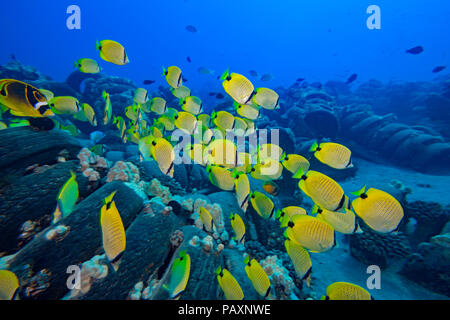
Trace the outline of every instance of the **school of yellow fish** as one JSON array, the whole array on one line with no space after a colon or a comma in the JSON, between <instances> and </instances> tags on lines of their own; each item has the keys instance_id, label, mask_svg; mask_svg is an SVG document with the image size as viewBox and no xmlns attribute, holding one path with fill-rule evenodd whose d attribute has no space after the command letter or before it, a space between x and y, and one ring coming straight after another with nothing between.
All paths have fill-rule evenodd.
<instances>
[{"instance_id":1,"label":"school of yellow fish","mask_svg":"<svg viewBox=\"0 0 450 320\"><path fill-rule=\"evenodd\" d=\"M245 214L249 203L262 219L278 219L286 237L284 245L298 276L309 287L311 282L312 264L309 252L325 252L336 246L336 231L343 234L361 233L356 215L370 228L381 233L395 232L404 216L402 207L396 199L384 191L365 187L353 194L358 197L351 201L337 182L324 174L310 169L310 163L303 155L287 154L278 146L273 144L256 145L246 153L234 140L256 134L256 122L262 109L275 110L279 107L279 95L270 88L257 88L243 75L226 71L220 78L225 91L233 100L237 116L223 110L205 114L201 98L191 95L190 89L183 85L182 71L176 65L163 69L163 74L173 94L179 101L179 109L169 107L162 97L150 98L146 88L137 88L134 97L134 104L123 109L126 117L114 116L110 96L106 91L101 94L105 102L102 124L117 127L118 134L124 143L130 142L138 145L141 161L155 160L163 174L173 177L175 157L174 145L178 142L180 133L190 138L190 142L182 150L183 157L205 167L211 183L222 190L234 192L239 206ZM89 122L93 127L98 124L94 109L86 103L80 104L75 97L55 97L53 93L14 79L2 79L0 83L0 103L3 109L18 117L43 118L60 114L71 115L76 119ZM112 194L105 199L99 215L105 254L115 271L119 268L120 259L126 248L125 230ZM298 183L298 188L316 204L311 213L300 207L292 206L277 210L271 198L277 195L280 188L276 182L286 170ZM331 142L314 143L310 150L319 161L333 168L343 170L352 167L351 150L340 144ZM169 281L164 287L173 299L179 298L188 284L191 262L188 252L183 251L173 263ZM71 176L58 195L53 224L65 218L74 210L78 197L78 187L75 174L71 172ZM268 276L257 260L251 258L247 255L244 260L246 273L258 294L265 298L270 296L271 284ZM337 282L328 286L325 299L372 299L365 289L351 283ZM103 60L118 65L124 65L130 62L122 45L111 40L97 41L97 47ZM245 297L238 282L228 270L219 266L217 270L217 280L227 300L240 300ZM0 299L14 299L20 284L16 276L8 270L0 270ZM235 234L233 238L238 243L244 244L246 232L244 221L237 213L230 213L231 225ZM101 69L97 62L91 59L79 59L74 66L84 73L98 73ZM214 221L210 212L205 208L200 208L200 217L205 232L211 233L215 230ZM264 182L263 191L251 190L249 176ZM145 113L154 113L156 117L151 125L144 118ZM72 132L77 128L57 127ZM5 123L0 122L0 130L8 127ZM26 126L26 119L15 122ZM177 135L171 135L177 128Z\"/></svg>"}]
</instances>

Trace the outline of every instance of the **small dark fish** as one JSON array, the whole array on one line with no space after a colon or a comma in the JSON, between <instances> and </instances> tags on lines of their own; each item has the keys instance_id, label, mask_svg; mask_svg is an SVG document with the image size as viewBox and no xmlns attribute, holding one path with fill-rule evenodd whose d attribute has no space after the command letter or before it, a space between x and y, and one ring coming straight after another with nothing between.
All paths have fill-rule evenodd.
<instances>
[{"instance_id":1,"label":"small dark fish","mask_svg":"<svg viewBox=\"0 0 450 320\"><path fill-rule=\"evenodd\" d=\"M358 75L357 74L353 74L347 79L346 84L349 84L355 81L356 80Z\"/></svg>"},{"instance_id":2,"label":"small dark fish","mask_svg":"<svg viewBox=\"0 0 450 320\"><path fill-rule=\"evenodd\" d=\"M12 61L16 61L15 53L14 55L13 52L10 56L10 57Z\"/></svg>"},{"instance_id":3,"label":"small dark fish","mask_svg":"<svg viewBox=\"0 0 450 320\"><path fill-rule=\"evenodd\" d=\"M190 57L189 56L186 58L189 63L191 63L192 62Z\"/></svg>"},{"instance_id":4,"label":"small dark fish","mask_svg":"<svg viewBox=\"0 0 450 320\"><path fill-rule=\"evenodd\" d=\"M213 96L217 94L214 92L209 92L209 96Z\"/></svg>"},{"instance_id":5,"label":"small dark fish","mask_svg":"<svg viewBox=\"0 0 450 320\"><path fill-rule=\"evenodd\" d=\"M249 73L250 75L254 77L258 77L258 73L254 70L250 70Z\"/></svg>"},{"instance_id":6,"label":"small dark fish","mask_svg":"<svg viewBox=\"0 0 450 320\"><path fill-rule=\"evenodd\" d=\"M446 70L446 66L439 66L435 67L432 71L434 73L438 73L444 70L445 68Z\"/></svg>"},{"instance_id":7,"label":"small dark fish","mask_svg":"<svg viewBox=\"0 0 450 320\"><path fill-rule=\"evenodd\" d=\"M422 53L424 50L425 49L421 46L417 46L415 47L414 47L410 49L406 50L406 53L408 53L416 55Z\"/></svg>"},{"instance_id":8,"label":"small dark fish","mask_svg":"<svg viewBox=\"0 0 450 320\"><path fill-rule=\"evenodd\" d=\"M197 31L196 27L192 26L193 25L188 25L187 27L186 25L186 30L193 33L196 33Z\"/></svg>"},{"instance_id":9,"label":"small dark fish","mask_svg":"<svg viewBox=\"0 0 450 320\"><path fill-rule=\"evenodd\" d=\"M183 82L188 82L188 79L183 76L182 77Z\"/></svg>"},{"instance_id":10,"label":"small dark fish","mask_svg":"<svg viewBox=\"0 0 450 320\"><path fill-rule=\"evenodd\" d=\"M216 96L217 99L223 99L224 97L225 96L221 93L218 93Z\"/></svg>"},{"instance_id":11,"label":"small dark fish","mask_svg":"<svg viewBox=\"0 0 450 320\"><path fill-rule=\"evenodd\" d=\"M150 85L156 82L153 80L144 80L143 83L145 85Z\"/></svg>"},{"instance_id":12,"label":"small dark fish","mask_svg":"<svg viewBox=\"0 0 450 320\"><path fill-rule=\"evenodd\" d=\"M298 78L297 77L296 82L301 82L305 80L304 78Z\"/></svg>"},{"instance_id":13,"label":"small dark fish","mask_svg":"<svg viewBox=\"0 0 450 320\"><path fill-rule=\"evenodd\" d=\"M269 81L273 79L273 76L270 74L264 74L261 78L262 81Z\"/></svg>"}]
</instances>

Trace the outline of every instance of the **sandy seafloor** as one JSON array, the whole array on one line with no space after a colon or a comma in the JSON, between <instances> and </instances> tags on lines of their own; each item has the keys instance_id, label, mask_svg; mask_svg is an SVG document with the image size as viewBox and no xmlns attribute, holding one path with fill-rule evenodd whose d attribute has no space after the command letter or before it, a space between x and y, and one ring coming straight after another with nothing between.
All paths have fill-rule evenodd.
<instances>
[{"instance_id":1,"label":"sandy seafloor","mask_svg":"<svg viewBox=\"0 0 450 320\"><path fill-rule=\"evenodd\" d=\"M314 291L318 293L325 293L328 285L334 282L341 281L354 283L366 288L366 284L367 278L371 275L366 273L367 266L350 256L347 246L339 236L337 241L342 245L326 253L311 253L311 257L313 266L313 277L312 282L314 287ZM415 283L396 273L398 266L395 264L381 271L381 289L377 289L369 290L374 299L379 300L435 300L448 299L448 297L433 292Z\"/></svg>"},{"instance_id":2,"label":"sandy seafloor","mask_svg":"<svg viewBox=\"0 0 450 320\"><path fill-rule=\"evenodd\" d=\"M407 196L409 202L421 200L439 202L444 206L450 204L450 176L439 176L422 174L411 170L373 163L359 158L354 158L353 162L359 167L356 176L340 182L346 193L360 189L364 183L371 187L381 188L393 180L399 180L406 186L412 188L412 193ZM342 281L354 283L366 287L366 280L371 275L366 273L367 265L362 264L350 255L348 247L343 235L339 235L337 241L340 246L326 253L310 253L313 265L313 279L314 291L318 293L326 292L326 287L333 282ZM388 268L381 271L381 289L369 290L374 298L378 300L408 300L449 299L448 297L433 292L415 283L396 273L401 265L394 262ZM416 184L430 184L429 188L420 187Z\"/></svg>"},{"instance_id":3,"label":"sandy seafloor","mask_svg":"<svg viewBox=\"0 0 450 320\"><path fill-rule=\"evenodd\" d=\"M371 187L382 189L385 185L390 184L392 180L397 180L403 183L405 187L411 188L412 193L407 196L408 203L421 200L427 202L431 201L440 203L443 206L450 205L450 176L444 176L423 174L409 169L374 163L358 158L353 158L353 162L358 168L356 176L339 182L345 191L347 193L361 189L365 183L369 189ZM422 187L418 185L428 185L431 187Z\"/></svg>"}]
</instances>

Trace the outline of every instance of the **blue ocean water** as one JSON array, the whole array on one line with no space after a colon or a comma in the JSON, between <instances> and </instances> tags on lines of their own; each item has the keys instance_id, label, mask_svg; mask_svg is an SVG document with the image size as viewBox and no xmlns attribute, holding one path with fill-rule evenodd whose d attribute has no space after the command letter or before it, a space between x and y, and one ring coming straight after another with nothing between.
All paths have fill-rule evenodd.
<instances>
[{"instance_id":1,"label":"blue ocean water","mask_svg":"<svg viewBox=\"0 0 450 320\"><path fill-rule=\"evenodd\" d=\"M180 65L193 85L215 87L219 86L215 78L200 75L195 71L200 67L212 68L217 76L227 68L244 72L255 70L262 74L273 74L271 85L288 85L300 77L313 81L342 80L357 72L359 81L375 78L383 81L430 80L435 75L430 72L435 66L448 64L450 45L448 41L450 2L441 0L423 1L419 0L377 1L348 0L344 1L253 1L198 1L194 0L110 2L81 0L75 1L23 0L8 3L8 9L0 13L0 33L2 41L0 61L6 62L12 52L23 63L34 65L45 74L49 74L57 80L63 80L73 69L72 61L85 57L96 58L95 41L108 38L117 40L125 46L132 63L121 69L103 62L104 72L132 79L138 83L145 78L155 79L162 83L161 66ZM81 30L68 30L66 26L66 8L73 3L81 8ZM368 15L365 10L373 3L381 8L381 30L369 30L366 25ZM405 50L420 45L426 49L420 56L406 55ZM188 25L196 26L198 33L190 33L184 28ZM191 57L192 63L186 61L187 56Z\"/></svg>"}]
</instances>

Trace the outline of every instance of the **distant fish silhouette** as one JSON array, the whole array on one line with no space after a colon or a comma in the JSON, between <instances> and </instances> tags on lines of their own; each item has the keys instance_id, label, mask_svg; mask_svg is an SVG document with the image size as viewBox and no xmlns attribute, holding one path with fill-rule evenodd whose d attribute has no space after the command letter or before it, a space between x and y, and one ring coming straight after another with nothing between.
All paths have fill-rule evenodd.
<instances>
[{"instance_id":1,"label":"distant fish silhouette","mask_svg":"<svg viewBox=\"0 0 450 320\"><path fill-rule=\"evenodd\" d=\"M406 50L406 53L408 53L416 55L422 53L424 50L425 49L421 46L417 46L415 47L414 47L410 49Z\"/></svg>"},{"instance_id":2,"label":"distant fish silhouette","mask_svg":"<svg viewBox=\"0 0 450 320\"><path fill-rule=\"evenodd\" d=\"M191 63L192 62L190 57L188 55L187 58L186 58L189 63Z\"/></svg>"},{"instance_id":3,"label":"distant fish silhouette","mask_svg":"<svg viewBox=\"0 0 450 320\"><path fill-rule=\"evenodd\" d=\"M258 77L258 75L257 71L253 70L251 70L250 69L249 74L254 77Z\"/></svg>"},{"instance_id":4,"label":"distant fish silhouette","mask_svg":"<svg viewBox=\"0 0 450 320\"><path fill-rule=\"evenodd\" d=\"M214 96L218 93L213 92L209 92L209 96Z\"/></svg>"},{"instance_id":5,"label":"distant fish silhouette","mask_svg":"<svg viewBox=\"0 0 450 320\"><path fill-rule=\"evenodd\" d=\"M446 70L446 66L439 66L435 67L432 71L434 73L438 73L444 70L445 68Z\"/></svg>"},{"instance_id":6,"label":"distant fish silhouette","mask_svg":"<svg viewBox=\"0 0 450 320\"><path fill-rule=\"evenodd\" d=\"M214 71L204 67L199 67L198 70L199 73L205 75L210 75L214 73Z\"/></svg>"},{"instance_id":7,"label":"distant fish silhouette","mask_svg":"<svg viewBox=\"0 0 450 320\"><path fill-rule=\"evenodd\" d=\"M298 78L297 77L296 82L301 82L305 80L304 78Z\"/></svg>"},{"instance_id":8,"label":"distant fish silhouette","mask_svg":"<svg viewBox=\"0 0 450 320\"><path fill-rule=\"evenodd\" d=\"M269 74L264 74L261 78L262 81L269 81L273 79L273 75Z\"/></svg>"},{"instance_id":9,"label":"distant fish silhouette","mask_svg":"<svg viewBox=\"0 0 450 320\"><path fill-rule=\"evenodd\" d=\"M156 82L153 80L144 80L143 83L145 85L150 85Z\"/></svg>"},{"instance_id":10,"label":"distant fish silhouette","mask_svg":"<svg viewBox=\"0 0 450 320\"><path fill-rule=\"evenodd\" d=\"M346 84L349 84L355 81L356 80L358 75L357 74L353 74L347 79Z\"/></svg>"},{"instance_id":11,"label":"distant fish silhouette","mask_svg":"<svg viewBox=\"0 0 450 320\"><path fill-rule=\"evenodd\" d=\"M16 58L14 53L13 52L10 56L10 57L12 61L16 61Z\"/></svg>"},{"instance_id":12,"label":"distant fish silhouette","mask_svg":"<svg viewBox=\"0 0 450 320\"><path fill-rule=\"evenodd\" d=\"M188 82L188 79L183 76L182 77L183 82Z\"/></svg>"},{"instance_id":13,"label":"distant fish silhouette","mask_svg":"<svg viewBox=\"0 0 450 320\"><path fill-rule=\"evenodd\" d=\"M188 25L187 27L186 25L186 30L192 33L196 33L197 31L196 27L195 27L192 25Z\"/></svg>"},{"instance_id":14,"label":"distant fish silhouette","mask_svg":"<svg viewBox=\"0 0 450 320\"><path fill-rule=\"evenodd\" d=\"M221 93L217 93L216 98L219 99L223 99L224 97L225 96Z\"/></svg>"}]
</instances>

